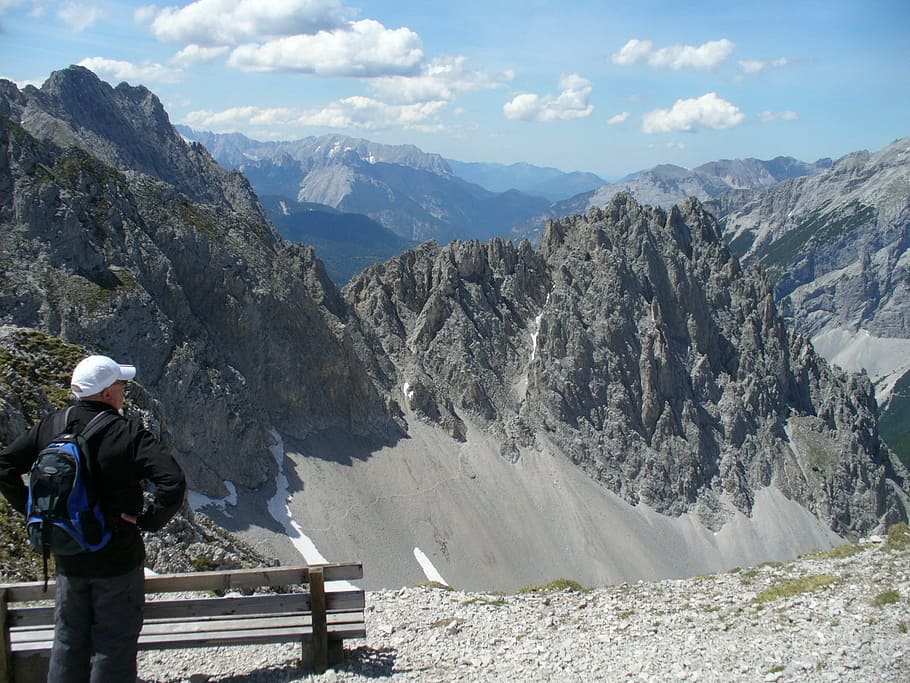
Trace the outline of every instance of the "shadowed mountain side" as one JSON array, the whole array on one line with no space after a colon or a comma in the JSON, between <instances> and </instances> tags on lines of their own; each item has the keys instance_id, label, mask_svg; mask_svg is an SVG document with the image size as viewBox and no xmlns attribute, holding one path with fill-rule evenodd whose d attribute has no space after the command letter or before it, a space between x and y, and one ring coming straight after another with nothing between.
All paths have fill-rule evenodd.
<instances>
[{"instance_id":1,"label":"shadowed mountain side","mask_svg":"<svg viewBox=\"0 0 910 683\"><path fill-rule=\"evenodd\" d=\"M365 215L345 213L324 205L309 203L301 203L281 197L272 196L261 198L269 217L281 236L290 241L305 244L313 247L319 259L325 264L328 275L337 286L343 286L355 275L374 263L385 261L414 246L414 242L400 237Z\"/></svg>"},{"instance_id":2,"label":"shadowed mountain side","mask_svg":"<svg viewBox=\"0 0 910 683\"><path fill-rule=\"evenodd\" d=\"M772 489L757 491L751 518L736 513L716 534L690 515L674 518L661 515L644 505L632 506L589 478L562 455L552 450L522 450L513 462L500 457L498 444L470 425L464 442L456 442L410 415L410 438L363 458L350 456L359 446L339 434L314 436L293 447L285 464L304 484L288 502L291 512L326 559L333 561L356 558L363 562L367 589L410 586L427 580L414 549L424 553L448 584L464 589L512 591L563 576L594 586L630 581L699 575L771 560L782 560L812 549L831 547L839 538L803 508ZM296 557L286 538L277 535L265 542L260 534L254 534L260 551L291 561Z\"/></svg>"},{"instance_id":3,"label":"shadowed mountain side","mask_svg":"<svg viewBox=\"0 0 910 683\"><path fill-rule=\"evenodd\" d=\"M640 206L628 194L615 197L607 207L551 223L537 252L529 244L457 242L441 248L430 243L362 273L342 291L369 331L372 346L394 366L385 375L396 380L385 387L406 409L463 441L468 421L477 424L510 460L524 449L553 448L631 504L643 503L669 516L693 512L709 527L717 530L735 511L750 514L758 491L773 485L843 534L858 533L905 517L907 472L880 441L875 420L876 408L869 381L830 368L801 336L789 334L775 306L772 287L758 270L742 272L721 238L716 220L694 199L668 211Z\"/></svg>"},{"instance_id":4,"label":"shadowed mountain side","mask_svg":"<svg viewBox=\"0 0 910 683\"><path fill-rule=\"evenodd\" d=\"M359 330L312 250L280 239L242 175L219 168L201 146L188 146L171 128L156 98L145 90L112 89L81 68L53 75L41 90L2 83L0 103L0 195L0 323L35 329L137 365L143 385L160 401L177 454L194 487L213 494L222 493L225 479L255 487L273 478L267 449L272 426L298 436L336 425L388 439L397 430L369 377L369 359L358 358ZM67 113L73 108L71 80L92 85L83 89L77 112L94 109L114 126L113 142L123 119L133 123L138 136L159 141L156 160L178 159L196 166L192 184L181 174L182 164L161 173L175 185L147 174L146 156L112 152L103 156L118 168L94 156L90 138L76 123L47 126L49 110L65 122L82 120ZM132 106L139 95L156 116L139 117ZM96 121L92 136L104 130Z\"/></svg>"}]
</instances>

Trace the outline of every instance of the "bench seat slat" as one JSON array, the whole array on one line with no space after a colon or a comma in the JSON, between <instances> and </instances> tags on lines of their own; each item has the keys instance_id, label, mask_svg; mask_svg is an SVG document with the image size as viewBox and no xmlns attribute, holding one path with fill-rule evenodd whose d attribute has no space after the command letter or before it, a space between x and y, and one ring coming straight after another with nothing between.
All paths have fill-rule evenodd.
<instances>
[{"instance_id":1,"label":"bench seat slat","mask_svg":"<svg viewBox=\"0 0 910 683\"><path fill-rule=\"evenodd\" d=\"M146 600L144 612L146 620L173 617L202 617L214 615L271 614L306 611L310 609L310 593L283 593L219 598L198 598L182 600ZM10 626L15 628L52 622L54 609L51 605L39 607L13 607L8 610L7 620ZM326 592L327 612L365 608L364 592L360 590Z\"/></svg>"},{"instance_id":2,"label":"bench seat slat","mask_svg":"<svg viewBox=\"0 0 910 683\"><path fill-rule=\"evenodd\" d=\"M145 624L139 638L140 649L153 649L192 647L215 643L228 644L244 641L260 643L299 640L312 634L310 615L297 615L287 617L267 618L212 619L192 622L167 620ZM50 651L53 640L53 627L13 629L10 634L12 650L17 655ZM327 616L329 636L335 638L361 638L366 636L362 612L345 612Z\"/></svg>"}]
</instances>

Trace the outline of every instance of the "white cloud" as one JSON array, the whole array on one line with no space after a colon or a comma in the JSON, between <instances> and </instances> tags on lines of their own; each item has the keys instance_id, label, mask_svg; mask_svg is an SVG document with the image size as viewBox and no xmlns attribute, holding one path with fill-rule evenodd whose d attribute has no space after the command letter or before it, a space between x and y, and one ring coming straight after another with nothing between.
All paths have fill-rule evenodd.
<instances>
[{"instance_id":1,"label":"white cloud","mask_svg":"<svg viewBox=\"0 0 910 683\"><path fill-rule=\"evenodd\" d=\"M791 64L787 58L782 57L777 59L769 61L759 60L740 60L738 63L740 68L740 72L736 77L736 82L742 82L746 76L756 74L772 68L782 68Z\"/></svg>"},{"instance_id":2,"label":"white cloud","mask_svg":"<svg viewBox=\"0 0 910 683\"><path fill-rule=\"evenodd\" d=\"M733 127L743 122L745 116L739 108L711 92L698 98L678 100L671 109L658 109L643 116L643 133L662 133L684 131L694 131L705 128L712 129L724 129Z\"/></svg>"},{"instance_id":3,"label":"white cloud","mask_svg":"<svg viewBox=\"0 0 910 683\"><path fill-rule=\"evenodd\" d=\"M57 16L71 29L76 32L80 32L93 25L96 21L102 17L103 13L99 7L71 2L64 2L57 12Z\"/></svg>"},{"instance_id":4,"label":"white cloud","mask_svg":"<svg viewBox=\"0 0 910 683\"><path fill-rule=\"evenodd\" d=\"M608 119L607 123L610 125L614 125L619 124L625 122L629 118L630 114L629 112L621 112Z\"/></svg>"},{"instance_id":5,"label":"white cloud","mask_svg":"<svg viewBox=\"0 0 910 683\"><path fill-rule=\"evenodd\" d=\"M559 87L562 92L558 95L540 95L529 93L521 93L504 105L503 110L506 118L530 121L546 122L587 117L593 112L594 108L588 101L593 89L590 81L576 74L571 74L560 79Z\"/></svg>"},{"instance_id":6,"label":"white cloud","mask_svg":"<svg viewBox=\"0 0 910 683\"><path fill-rule=\"evenodd\" d=\"M630 39L623 47L620 51L612 56L613 63L622 66L628 66L646 60L652 49L653 43L647 40Z\"/></svg>"},{"instance_id":7,"label":"white cloud","mask_svg":"<svg viewBox=\"0 0 910 683\"><path fill-rule=\"evenodd\" d=\"M339 0L271 0L267 2L259 0L197 0L181 8L166 7L155 14L151 24L152 32L160 41L202 45L234 45L260 41L272 37L315 33L321 30L332 29L342 26L346 12Z\"/></svg>"},{"instance_id":8,"label":"white cloud","mask_svg":"<svg viewBox=\"0 0 910 683\"><path fill-rule=\"evenodd\" d=\"M298 134L301 127L357 128L371 130L400 127L421 130L436 130L440 128L438 117L448 104L440 101L400 105L392 105L370 98L357 96L335 101L322 108L301 111L288 108L263 109L251 106L234 108L219 112L203 111L190 112L183 121L194 128L220 132L250 131L254 129L269 130L268 137L277 138Z\"/></svg>"},{"instance_id":9,"label":"white cloud","mask_svg":"<svg viewBox=\"0 0 910 683\"><path fill-rule=\"evenodd\" d=\"M466 67L467 59L462 56L444 56L425 64L419 74L412 76L383 76L371 80L369 86L383 99L404 102L415 102L439 100L452 101L458 94L502 87L502 81L513 77L512 73L501 74L498 78L477 70L471 70Z\"/></svg>"},{"instance_id":10,"label":"white cloud","mask_svg":"<svg viewBox=\"0 0 910 683\"><path fill-rule=\"evenodd\" d=\"M144 5L136 8L134 11L133 18L135 23L142 24L151 23L158 12L159 11L157 7L153 5Z\"/></svg>"},{"instance_id":11,"label":"white cloud","mask_svg":"<svg viewBox=\"0 0 910 683\"><path fill-rule=\"evenodd\" d=\"M763 111L758 114L758 118L761 122L765 123L777 121L790 121L798 119L798 115L796 112L789 110L779 112Z\"/></svg>"},{"instance_id":12,"label":"white cloud","mask_svg":"<svg viewBox=\"0 0 910 683\"><path fill-rule=\"evenodd\" d=\"M130 62L106 59L101 57L91 57L80 61L79 65L88 68L101 78L110 82L118 83L122 81L137 83L155 82L160 83L175 83L180 81L182 74L181 70L154 63L146 62L137 65Z\"/></svg>"},{"instance_id":13,"label":"white cloud","mask_svg":"<svg viewBox=\"0 0 910 683\"><path fill-rule=\"evenodd\" d=\"M282 71L309 73L325 76L352 76L367 77L413 73L418 67L424 56L420 37L408 28L388 29L375 20L364 20L352 23L346 30L322 31L314 35L294 35L259 44L242 45L234 50L228 60L228 65L242 70L263 72Z\"/></svg>"},{"instance_id":14,"label":"white cloud","mask_svg":"<svg viewBox=\"0 0 910 683\"><path fill-rule=\"evenodd\" d=\"M182 68L189 68L198 64L210 61L226 53L229 49L227 46L213 47L203 47L196 45L188 45L177 53L171 60L172 63Z\"/></svg>"},{"instance_id":15,"label":"white cloud","mask_svg":"<svg viewBox=\"0 0 910 683\"><path fill-rule=\"evenodd\" d=\"M619 52L612 55L612 62L623 67L646 61L653 68L668 68L674 70L689 68L711 70L727 59L735 47L735 43L724 38L719 40L707 42L699 46L675 45L654 50L652 42L648 40L630 39Z\"/></svg>"}]
</instances>

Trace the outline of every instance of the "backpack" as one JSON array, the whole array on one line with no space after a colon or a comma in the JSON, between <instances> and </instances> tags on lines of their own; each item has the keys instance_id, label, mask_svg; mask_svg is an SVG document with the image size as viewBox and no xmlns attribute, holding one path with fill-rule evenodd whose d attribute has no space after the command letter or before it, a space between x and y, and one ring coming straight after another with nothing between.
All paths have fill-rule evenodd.
<instances>
[{"instance_id":1,"label":"backpack","mask_svg":"<svg viewBox=\"0 0 910 683\"><path fill-rule=\"evenodd\" d=\"M40 452L29 473L26 529L31 547L41 552L44 559L45 587L47 586L47 563L49 554L67 555L100 550L110 541L112 533L101 509L92 475L92 456L87 445L88 439L120 416L108 410L97 414L80 433L66 432L71 408L54 414L52 425L57 436Z\"/></svg>"}]
</instances>

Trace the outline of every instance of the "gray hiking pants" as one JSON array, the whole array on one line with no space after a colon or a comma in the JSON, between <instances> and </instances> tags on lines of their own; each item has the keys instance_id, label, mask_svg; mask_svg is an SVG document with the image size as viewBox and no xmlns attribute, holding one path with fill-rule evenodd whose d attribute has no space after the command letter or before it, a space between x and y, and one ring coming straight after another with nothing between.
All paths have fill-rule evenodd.
<instances>
[{"instance_id":1,"label":"gray hiking pants","mask_svg":"<svg viewBox=\"0 0 910 683\"><path fill-rule=\"evenodd\" d=\"M48 683L135 683L137 676L137 640L142 625L144 598L144 571L142 565L122 576L99 578L70 577L58 574L56 578L55 633L48 674Z\"/></svg>"}]
</instances>

